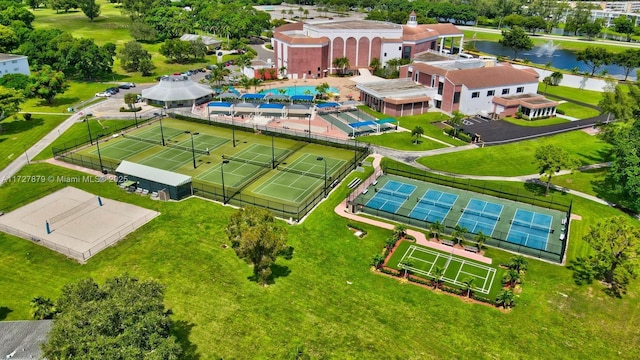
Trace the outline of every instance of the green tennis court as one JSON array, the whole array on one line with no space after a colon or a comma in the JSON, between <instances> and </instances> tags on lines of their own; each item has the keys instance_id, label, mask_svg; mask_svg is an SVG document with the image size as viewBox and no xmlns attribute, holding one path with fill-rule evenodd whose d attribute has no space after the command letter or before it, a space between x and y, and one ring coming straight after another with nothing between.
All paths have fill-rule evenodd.
<instances>
[{"instance_id":1,"label":"green tennis court","mask_svg":"<svg viewBox=\"0 0 640 360\"><path fill-rule=\"evenodd\" d=\"M224 172L224 182L226 187L235 188L239 188L245 185L256 177L264 172L269 171L269 168L248 163L233 161L226 164L219 163L196 177L197 179L221 185L222 183L223 170ZM220 168L224 165L224 169Z\"/></svg>"},{"instance_id":2,"label":"green tennis court","mask_svg":"<svg viewBox=\"0 0 640 360\"><path fill-rule=\"evenodd\" d=\"M100 153L102 157L118 160L126 159L132 156L148 150L155 147L161 148L150 143L124 138L117 141L109 140L112 142L106 144L103 142L100 149ZM90 154L97 156L98 152L97 148L95 145L90 152Z\"/></svg>"},{"instance_id":3,"label":"green tennis court","mask_svg":"<svg viewBox=\"0 0 640 360\"><path fill-rule=\"evenodd\" d=\"M332 178L347 161L327 157L323 157L324 161L319 161L317 156L306 153L290 164L283 163L276 169L280 170L253 191L255 193L267 197L273 197L292 202L297 203L301 202L307 196L310 189L317 189L324 186L325 162L326 161L327 186L330 186Z\"/></svg>"},{"instance_id":4,"label":"green tennis court","mask_svg":"<svg viewBox=\"0 0 640 360\"><path fill-rule=\"evenodd\" d=\"M173 148L165 148L165 149L137 162L140 164L171 171L175 170L193 161L193 156L192 152ZM204 155L195 152L196 162L203 162L199 158Z\"/></svg>"},{"instance_id":5,"label":"green tennis court","mask_svg":"<svg viewBox=\"0 0 640 360\"><path fill-rule=\"evenodd\" d=\"M290 150L277 147L273 147L259 144L251 144L249 147L234 155L223 155L223 158L233 161L243 162L265 167L272 167L272 161L275 157L276 161L283 158L291 152Z\"/></svg>"},{"instance_id":6,"label":"green tennis court","mask_svg":"<svg viewBox=\"0 0 640 360\"><path fill-rule=\"evenodd\" d=\"M185 133L184 130L182 130L166 126L160 126L159 123L149 125L134 132L127 134L123 134L124 137L128 137L132 138L136 140L147 141L153 142L158 144L162 144L162 137L164 136L165 141L168 139L178 136Z\"/></svg>"},{"instance_id":7,"label":"green tennis court","mask_svg":"<svg viewBox=\"0 0 640 360\"><path fill-rule=\"evenodd\" d=\"M193 135L193 148L198 152L208 153L230 141L231 140L215 136L204 134ZM192 151L192 144L190 135L183 132L184 136L174 136L173 138L166 140L167 146L175 146L187 151Z\"/></svg>"}]
</instances>

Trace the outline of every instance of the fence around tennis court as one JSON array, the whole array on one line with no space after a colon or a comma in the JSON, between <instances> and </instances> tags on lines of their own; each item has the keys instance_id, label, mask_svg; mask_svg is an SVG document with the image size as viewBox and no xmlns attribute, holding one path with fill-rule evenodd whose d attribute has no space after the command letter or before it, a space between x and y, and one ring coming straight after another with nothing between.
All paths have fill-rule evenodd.
<instances>
[{"instance_id":1,"label":"fence around tennis court","mask_svg":"<svg viewBox=\"0 0 640 360\"><path fill-rule=\"evenodd\" d=\"M103 238L96 240L97 243L91 248L83 252L77 251L63 245L40 238L24 232L11 226L0 224L0 232L7 233L33 242L48 248L69 257L81 262L85 262L90 258L107 247L113 245L133 231L145 224L157 216L157 214L149 214L144 217L139 219L135 222L120 229L116 233L104 236Z\"/></svg>"},{"instance_id":2,"label":"fence around tennis court","mask_svg":"<svg viewBox=\"0 0 640 360\"><path fill-rule=\"evenodd\" d=\"M54 158L68 163L103 172L105 171L114 175L115 169L119 166L119 161L113 161L105 158L97 159L95 157L78 154L77 151L92 145L98 140L97 137L91 137L87 136L78 138L65 143L59 146L52 147L52 152ZM159 121L162 117L161 115L154 115L153 117L142 119L138 119L136 123L123 125L122 127L117 127L101 134L100 139L100 143L107 142L111 135L130 132L144 126L152 125Z\"/></svg>"},{"instance_id":3,"label":"fence around tennis court","mask_svg":"<svg viewBox=\"0 0 640 360\"><path fill-rule=\"evenodd\" d=\"M494 189L488 183L481 186L465 182L456 182L447 177L447 181L437 175L423 174L405 169L383 167L384 173L397 175L469 191L535 205L565 212L568 220L571 214L572 204L570 200L568 204L554 202L553 199L541 199L522 194L515 194L507 192L500 187ZM508 232L495 230L492 235L485 240L484 244L493 247L534 257L556 263L563 263L566 249L566 241L562 241L560 245L547 243L546 250L529 247L507 241ZM403 206L397 209L395 213L366 206L359 196L366 187L378 179L375 173L348 196L347 204L351 206L353 212L360 211L372 215L385 218L429 230L431 223L427 221L399 214L398 212L410 214L413 208ZM446 219L441 222L444 229L443 233L449 235L456 231L457 222ZM473 239L477 234L466 232L464 237L469 240Z\"/></svg>"}]
</instances>

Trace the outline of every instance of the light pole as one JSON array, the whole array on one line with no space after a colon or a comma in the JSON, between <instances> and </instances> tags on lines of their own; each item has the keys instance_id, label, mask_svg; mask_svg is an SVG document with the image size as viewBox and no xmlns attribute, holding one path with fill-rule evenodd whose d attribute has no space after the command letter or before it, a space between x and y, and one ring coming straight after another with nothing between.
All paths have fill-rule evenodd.
<instances>
[{"instance_id":1,"label":"light pole","mask_svg":"<svg viewBox=\"0 0 640 360\"><path fill-rule=\"evenodd\" d=\"M273 133L271 137L272 147L272 169L274 169L276 168L275 159L275 154L274 141L274 137Z\"/></svg>"},{"instance_id":2,"label":"light pole","mask_svg":"<svg viewBox=\"0 0 640 360\"><path fill-rule=\"evenodd\" d=\"M134 113L134 117L135 127L138 128L137 116L137 112L136 107L134 102L134 107L133 111Z\"/></svg>"},{"instance_id":3,"label":"light pole","mask_svg":"<svg viewBox=\"0 0 640 360\"><path fill-rule=\"evenodd\" d=\"M233 147L236 147L235 132L234 116L232 114L231 118L232 132L232 139Z\"/></svg>"},{"instance_id":4,"label":"light pole","mask_svg":"<svg viewBox=\"0 0 640 360\"><path fill-rule=\"evenodd\" d=\"M325 159L322 157L317 157L316 161L323 161L324 163L324 196L326 199L327 195L327 166L326 159Z\"/></svg>"},{"instance_id":5,"label":"light pole","mask_svg":"<svg viewBox=\"0 0 640 360\"><path fill-rule=\"evenodd\" d=\"M160 127L161 137L161 142L162 146L165 146L165 140L163 131L162 122L163 115L161 113L159 123Z\"/></svg>"},{"instance_id":6,"label":"light pole","mask_svg":"<svg viewBox=\"0 0 640 360\"><path fill-rule=\"evenodd\" d=\"M100 149L99 144L99 139L104 135L102 134L98 134L97 136L96 143L98 156L99 158L100 172L103 172L103 166Z\"/></svg>"},{"instance_id":7,"label":"light pole","mask_svg":"<svg viewBox=\"0 0 640 360\"><path fill-rule=\"evenodd\" d=\"M311 115L306 115L308 116L309 124L308 130L309 136L309 142L311 138Z\"/></svg>"},{"instance_id":8,"label":"light pole","mask_svg":"<svg viewBox=\"0 0 640 360\"><path fill-rule=\"evenodd\" d=\"M357 141L357 137L354 137L355 144L354 149L354 169L358 168L357 167L357 145L358 145Z\"/></svg>"},{"instance_id":9,"label":"light pole","mask_svg":"<svg viewBox=\"0 0 640 360\"><path fill-rule=\"evenodd\" d=\"M224 165L229 163L229 160L223 160L221 164L221 172L222 186L223 200L223 204L226 204L226 195L225 191L224 174L224 169L223 171Z\"/></svg>"},{"instance_id":10,"label":"light pole","mask_svg":"<svg viewBox=\"0 0 640 360\"><path fill-rule=\"evenodd\" d=\"M191 138L192 151L193 167L195 170L196 168L196 163L195 152L194 139L194 135L199 135L199 133L197 132L193 132L193 133L187 130L186 129L185 133L190 134Z\"/></svg>"},{"instance_id":11,"label":"light pole","mask_svg":"<svg viewBox=\"0 0 640 360\"><path fill-rule=\"evenodd\" d=\"M85 121L87 124L89 137L90 139L90 145L93 145L92 141L92 137L89 123L88 118L87 114L86 116L85 114Z\"/></svg>"}]
</instances>

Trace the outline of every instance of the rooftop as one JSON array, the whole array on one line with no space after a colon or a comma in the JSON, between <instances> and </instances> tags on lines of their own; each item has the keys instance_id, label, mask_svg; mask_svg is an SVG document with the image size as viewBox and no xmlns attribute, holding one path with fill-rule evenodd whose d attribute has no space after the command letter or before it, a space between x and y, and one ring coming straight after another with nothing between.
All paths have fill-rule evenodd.
<instances>
[{"instance_id":1,"label":"rooftop","mask_svg":"<svg viewBox=\"0 0 640 360\"><path fill-rule=\"evenodd\" d=\"M10 54L0 53L0 61L14 60L21 59L25 59L28 57L21 55L16 55Z\"/></svg>"},{"instance_id":2,"label":"rooftop","mask_svg":"<svg viewBox=\"0 0 640 360\"><path fill-rule=\"evenodd\" d=\"M340 29L345 30L367 30L384 29L386 30L401 29L402 25L385 22L366 20L343 20L345 21L310 22L306 25L319 29L330 30L336 30Z\"/></svg>"},{"instance_id":3,"label":"rooftop","mask_svg":"<svg viewBox=\"0 0 640 360\"><path fill-rule=\"evenodd\" d=\"M402 78L398 79L392 79L380 81L357 84L356 87L378 98L393 98L397 99L402 98L409 98L420 97L429 95L429 90L423 85L415 82L410 78Z\"/></svg>"},{"instance_id":4,"label":"rooftop","mask_svg":"<svg viewBox=\"0 0 640 360\"><path fill-rule=\"evenodd\" d=\"M150 88L142 90L142 97L148 99L160 101L168 101L191 100L198 99L214 93L211 87L194 82L188 76L171 76L161 80L158 84Z\"/></svg>"},{"instance_id":5,"label":"rooftop","mask_svg":"<svg viewBox=\"0 0 640 360\"><path fill-rule=\"evenodd\" d=\"M42 355L40 345L46 341L46 337L51 328L52 320L36 320L32 321L0 321L0 356L13 359L12 360L40 359Z\"/></svg>"},{"instance_id":6,"label":"rooftop","mask_svg":"<svg viewBox=\"0 0 640 360\"><path fill-rule=\"evenodd\" d=\"M493 67L493 62L484 62L480 60L463 61L457 60L439 64L414 63L407 66L409 66L420 72L432 75L436 74L446 78L455 85L463 85L469 89L479 89L492 87L505 86L538 82L538 77L537 73L516 69L510 66L503 66L499 64ZM463 64L467 65L461 66Z\"/></svg>"}]
</instances>

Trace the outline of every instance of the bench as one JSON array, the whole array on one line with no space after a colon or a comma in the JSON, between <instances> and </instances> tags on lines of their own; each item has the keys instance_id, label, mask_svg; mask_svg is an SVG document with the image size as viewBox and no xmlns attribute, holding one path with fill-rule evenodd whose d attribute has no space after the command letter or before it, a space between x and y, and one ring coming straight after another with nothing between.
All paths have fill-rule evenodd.
<instances>
[{"instance_id":1,"label":"bench","mask_svg":"<svg viewBox=\"0 0 640 360\"><path fill-rule=\"evenodd\" d=\"M337 179L333 181L330 186L331 188L335 188L339 183L339 179L338 181Z\"/></svg>"},{"instance_id":2,"label":"bench","mask_svg":"<svg viewBox=\"0 0 640 360\"><path fill-rule=\"evenodd\" d=\"M374 186L378 184L378 180L374 180L372 183L373 186L374 184Z\"/></svg>"},{"instance_id":3,"label":"bench","mask_svg":"<svg viewBox=\"0 0 640 360\"><path fill-rule=\"evenodd\" d=\"M147 189L143 189L143 191L141 193L142 196L145 196L149 194L149 190Z\"/></svg>"},{"instance_id":4,"label":"bench","mask_svg":"<svg viewBox=\"0 0 640 360\"><path fill-rule=\"evenodd\" d=\"M567 218L562 218L562 225L566 225L567 221Z\"/></svg>"},{"instance_id":5,"label":"bench","mask_svg":"<svg viewBox=\"0 0 640 360\"><path fill-rule=\"evenodd\" d=\"M360 178L354 178L348 185L348 187L351 189L355 188L356 186L360 184L361 180Z\"/></svg>"},{"instance_id":6,"label":"bench","mask_svg":"<svg viewBox=\"0 0 640 360\"><path fill-rule=\"evenodd\" d=\"M362 195L369 193L368 192L368 188L366 188L362 191Z\"/></svg>"},{"instance_id":7,"label":"bench","mask_svg":"<svg viewBox=\"0 0 640 360\"><path fill-rule=\"evenodd\" d=\"M469 251L475 253L479 253L479 251L480 251L478 247L474 246L466 246L463 248L467 251Z\"/></svg>"},{"instance_id":8,"label":"bench","mask_svg":"<svg viewBox=\"0 0 640 360\"><path fill-rule=\"evenodd\" d=\"M453 241L449 240L442 240L442 244L449 246L453 246L456 244Z\"/></svg>"},{"instance_id":9,"label":"bench","mask_svg":"<svg viewBox=\"0 0 640 360\"><path fill-rule=\"evenodd\" d=\"M565 234L563 233L561 233L559 237L559 238L561 241L565 239Z\"/></svg>"},{"instance_id":10,"label":"bench","mask_svg":"<svg viewBox=\"0 0 640 360\"><path fill-rule=\"evenodd\" d=\"M152 192L151 194L151 198L157 198L158 196L158 192Z\"/></svg>"}]
</instances>

